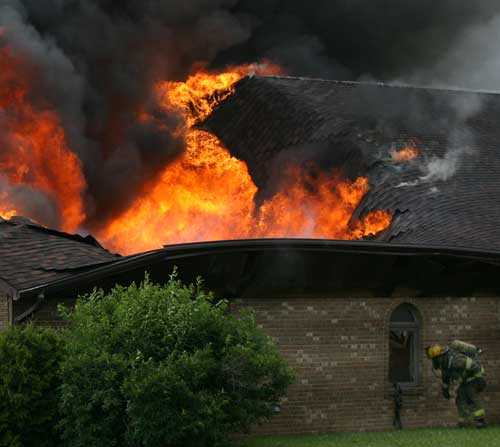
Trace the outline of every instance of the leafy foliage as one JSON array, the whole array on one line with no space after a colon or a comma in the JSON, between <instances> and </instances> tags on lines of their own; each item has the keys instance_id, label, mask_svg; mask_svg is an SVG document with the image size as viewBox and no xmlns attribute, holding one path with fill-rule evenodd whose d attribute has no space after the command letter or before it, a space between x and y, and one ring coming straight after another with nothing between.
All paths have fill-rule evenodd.
<instances>
[{"instance_id":1,"label":"leafy foliage","mask_svg":"<svg viewBox=\"0 0 500 447\"><path fill-rule=\"evenodd\" d=\"M62 366L62 402L64 437L72 447L111 446L177 447L226 445L230 433L247 429L251 425L272 415L275 406L294 377L270 340L258 328L251 313L244 313L237 318L228 312L228 304L204 292L200 283L186 287L173 275L166 286L153 285L147 278L141 286L117 287L108 294L98 291L79 301L73 313L67 315L72 324L67 336L67 354Z\"/></svg>"},{"instance_id":2,"label":"leafy foliage","mask_svg":"<svg viewBox=\"0 0 500 447\"><path fill-rule=\"evenodd\" d=\"M59 419L58 410L58 389L60 382L58 370L62 355L62 343L58 333L53 330L30 326L21 327L12 327L0 333L0 445L12 447L51 447L58 444L57 424Z\"/></svg>"}]
</instances>

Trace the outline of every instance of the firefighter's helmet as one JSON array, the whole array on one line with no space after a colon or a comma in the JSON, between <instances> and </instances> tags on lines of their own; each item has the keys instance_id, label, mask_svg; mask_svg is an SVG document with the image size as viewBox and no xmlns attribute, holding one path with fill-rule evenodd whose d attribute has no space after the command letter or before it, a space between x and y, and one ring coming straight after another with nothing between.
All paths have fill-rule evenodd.
<instances>
[{"instance_id":1,"label":"firefighter's helmet","mask_svg":"<svg viewBox=\"0 0 500 447\"><path fill-rule=\"evenodd\" d=\"M433 359L438 357L442 355L447 351L446 347L437 344L426 347L425 352L426 350L426 354L429 359Z\"/></svg>"}]
</instances>

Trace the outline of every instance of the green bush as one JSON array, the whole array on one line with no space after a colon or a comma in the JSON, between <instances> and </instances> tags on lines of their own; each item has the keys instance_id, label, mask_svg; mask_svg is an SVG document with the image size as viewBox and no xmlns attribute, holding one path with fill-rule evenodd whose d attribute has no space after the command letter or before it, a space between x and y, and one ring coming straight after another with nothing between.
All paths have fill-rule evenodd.
<instances>
[{"instance_id":1,"label":"green bush","mask_svg":"<svg viewBox=\"0 0 500 447\"><path fill-rule=\"evenodd\" d=\"M200 284L184 286L173 276L165 287L155 285L147 280L139 286L117 287L108 294L98 292L78 301L73 313L67 315L71 322L67 337L67 354L62 366L62 404L64 437L71 447L115 446L178 447L227 445L229 434L246 430L253 424L272 416L275 406L293 379L292 372L281 358L271 340L260 331L250 313L244 313L237 318L228 312L228 305L203 291Z\"/></svg>"},{"instance_id":2,"label":"green bush","mask_svg":"<svg viewBox=\"0 0 500 447\"><path fill-rule=\"evenodd\" d=\"M12 327L0 333L0 445L12 447L51 447L58 444L58 438L57 427L59 419L58 412L58 388L60 384L60 378L58 370L62 352L62 344L59 335L53 330L27 326L25 327Z\"/></svg>"}]
</instances>

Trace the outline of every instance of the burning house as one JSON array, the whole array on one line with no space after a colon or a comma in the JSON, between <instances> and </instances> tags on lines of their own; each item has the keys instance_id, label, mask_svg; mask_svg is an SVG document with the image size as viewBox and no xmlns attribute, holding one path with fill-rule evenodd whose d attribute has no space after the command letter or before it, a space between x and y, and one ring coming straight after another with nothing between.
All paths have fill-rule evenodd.
<instances>
[{"instance_id":1,"label":"burning house","mask_svg":"<svg viewBox=\"0 0 500 447\"><path fill-rule=\"evenodd\" d=\"M58 324L56 304L91 289L141 279L147 270L154 281L164 282L175 265L186 282L202 275L208 288L232 301L234 309L253 308L263 329L276 340L281 351L296 371L298 379L273 422L258 429L264 433L304 433L391 428L393 415L392 383L399 383L403 390L403 425L419 427L456 421L453 404L440 398L440 386L422 352L427 344L459 338L481 346L489 384L485 397L489 419L500 420L498 360L500 331L500 240L497 178L500 171L497 124L500 113L500 97L494 94L256 75L214 76L210 89L200 89L196 79L158 86L158 99L166 109L175 109L182 118L178 128L186 142L186 149L130 207L95 232L106 248L120 251L127 256L115 256L91 238L72 236L17 218L0 222L2 325L32 320L39 324Z\"/></svg>"}]
</instances>

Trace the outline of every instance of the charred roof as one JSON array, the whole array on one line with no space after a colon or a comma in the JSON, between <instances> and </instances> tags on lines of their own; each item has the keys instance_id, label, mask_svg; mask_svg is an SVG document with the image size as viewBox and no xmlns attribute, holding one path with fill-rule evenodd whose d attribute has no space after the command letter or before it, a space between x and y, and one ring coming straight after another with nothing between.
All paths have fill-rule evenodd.
<instances>
[{"instance_id":1,"label":"charred roof","mask_svg":"<svg viewBox=\"0 0 500 447\"><path fill-rule=\"evenodd\" d=\"M500 161L499 140L500 96L492 93L451 90L281 77L255 77L246 77L237 84L234 94L221 104L203 126L218 136L234 155L246 161L253 177L265 195L285 163L295 158L297 163L313 160L325 169L340 169L346 177L366 176L370 178L371 189L358 208L354 217L379 209L389 210L395 215L391 227L376 238L382 242L411 246L459 248L500 252ZM391 156L392 152L412 144L420 151L416 160L405 163L396 163Z\"/></svg>"}]
</instances>

